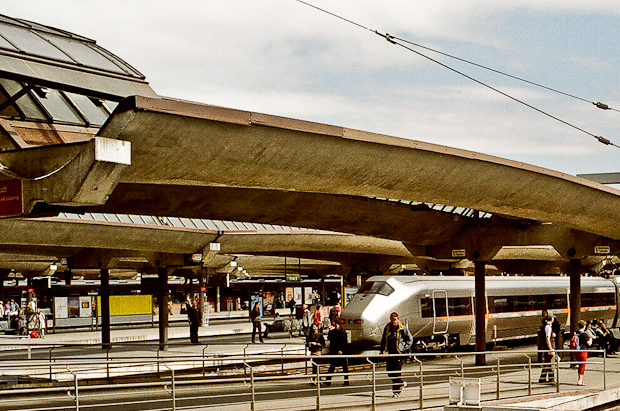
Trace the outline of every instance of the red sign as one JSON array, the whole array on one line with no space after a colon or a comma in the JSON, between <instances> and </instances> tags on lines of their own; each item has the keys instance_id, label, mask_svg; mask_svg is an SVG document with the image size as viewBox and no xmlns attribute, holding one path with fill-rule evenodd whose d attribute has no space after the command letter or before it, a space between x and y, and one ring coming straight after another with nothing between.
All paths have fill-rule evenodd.
<instances>
[{"instance_id":1,"label":"red sign","mask_svg":"<svg viewBox=\"0 0 620 411\"><path fill-rule=\"evenodd\" d=\"M21 180L9 180L5 181L0 181L0 215L18 215L23 214L23 207L22 184Z\"/></svg>"},{"instance_id":2,"label":"red sign","mask_svg":"<svg viewBox=\"0 0 620 411\"><path fill-rule=\"evenodd\" d=\"M204 292L208 291L207 290L206 286L202 286L201 288L200 286L200 292L204 293Z\"/></svg>"},{"instance_id":3,"label":"red sign","mask_svg":"<svg viewBox=\"0 0 620 411\"><path fill-rule=\"evenodd\" d=\"M27 292L31 294L34 293L34 289L32 288L28 288Z\"/></svg>"}]
</instances>

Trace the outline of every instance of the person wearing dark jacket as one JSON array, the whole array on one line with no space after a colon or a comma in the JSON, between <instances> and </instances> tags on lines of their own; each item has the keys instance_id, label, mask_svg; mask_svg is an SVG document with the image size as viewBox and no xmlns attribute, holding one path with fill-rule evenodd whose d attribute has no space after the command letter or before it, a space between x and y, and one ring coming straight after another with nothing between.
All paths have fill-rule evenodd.
<instances>
[{"instance_id":1,"label":"person wearing dark jacket","mask_svg":"<svg viewBox=\"0 0 620 411\"><path fill-rule=\"evenodd\" d=\"M306 345L312 356L320 356L325 345L325 340L323 334L319 330L316 324L312 324L309 333L306 338ZM313 375L317 375L318 368L317 364L317 360L313 360L312 367ZM312 383L316 382L315 381L315 377L312 377Z\"/></svg>"},{"instance_id":2,"label":"person wearing dark jacket","mask_svg":"<svg viewBox=\"0 0 620 411\"><path fill-rule=\"evenodd\" d=\"M413 341L413 337L408 328L403 326L399 319L399 315L394 311L390 316L390 321L384 329L381 342L380 353L397 354L406 353L410 351ZM403 381L401 377L402 361L401 357L392 358L388 357L386 361L386 369L388 376L392 381L393 396L397 397L401 394L407 383Z\"/></svg>"},{"instance_id":3,"label":"person wearing dark jacket","mask_svg":"<svg viewBox=\"0 0 620 411\"><path fill-rule=\"evenodd\" d=\"M338 319L333 322L333 328L329 331L328 338L330 342L329 353L331 356L342 355L346 353L348 344L347 335L345 331L341 327L340 321ZM344 385L349 386L348 366L348 362L347 358L331 358L328 373L329 374L334 374L336 367L341 366L344 374ZM328 375L326 378L326 385L330 386L332 376Z\"/></svg>"},{"instance_id":4,"label":"person wearing dark jacket","mask_svg":"<svg viewBox=\"0 0 620 411\"><path fill-rule=\"evenodd\" d=\"M201 324L200 312L198 308L198 304L195 300L191 305L188 299L187 301L187 312L190 329L190 339L191 343L199 343L198 336L198 331Z\"/></svg>"},{"instance_id":5,"label":"person wearing dark jacket","mask_svg":"<svg viewBox=\"0 0 620 411\"><path fill-rule=\"evenodd\" d=\"M258 301L251 310L249 316L250 320L253 324L252 337L252 343L255 343L255 337L257 331L260 342L264 342L263 339L261 327L262 327L262 319L260 313L260 309Z\"/></svg>"}]
</instances>

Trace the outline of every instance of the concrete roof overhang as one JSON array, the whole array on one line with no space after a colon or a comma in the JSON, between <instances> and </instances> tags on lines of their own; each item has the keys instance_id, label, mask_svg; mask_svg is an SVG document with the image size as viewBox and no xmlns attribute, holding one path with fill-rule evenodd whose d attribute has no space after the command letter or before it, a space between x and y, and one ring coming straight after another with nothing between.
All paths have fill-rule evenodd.
<instances>
[{"instance_id":1,"label":"concrete roof overhang","mask_svg":"<svg viewBox=\"0 0 620 411\"><path fill-rule=\"evenodd\" d=\"M472 253L474 249L498 250L502 245L543 245L561 242L560 255L573 257L567 250L579 248L577 254L589 255L594 244L611 244L615 253L618 249L615 240L620 239L620 221L615 216L620 204L620 191L581 178L526 164L463 150L333 126L170 99L135 97L123 100L99 132L99 136L129 141L132 146L132 165L125 169L116 188L104 206L86 209L93 211L230 219L300 226L369 235L403 241L417 255L428 255L445 258L450 256L450 250L467 244L467 259L492 257L492 253ZM494 213L494 218L482 222L454 215L378 200L371 197L444 204ZM583 239L587 246L575 247Z\"/></svg>"},{"instance_id":2,"label":"concrete roof overhang","mask_svg":"<svg viewBox=\"0 0 620 411\"><path fill-rule=\"evenodd\" d=\"M240 254L251 255L287 256L296 260L324 260L314 263L307 261L303 263L308 267L317 269L339 263L346 266L354 264L362 265L370 260L379 267L386 267L393 263L411 261L412 255L400 242L384 239L310 230L280 231L235 231L227 232L180 228L91 221L79 221L54 218L0 220L0 232L12 233L3 239L0 248L0 270L16 269L30 275L37 275L51 265L65 258L70 269L115 268L133 268L148 272L158 266L200 268L190 262L192 254L206 254L210 243L217 241L221 248L220 252L203 261L202 266L217 268L224 266ZM244 256L246 267L251 259ZM277 266L277 261L270 261L271 266ZM63 271L67 267L60 267L58 271Z\"/></svg>"}]
</instances>

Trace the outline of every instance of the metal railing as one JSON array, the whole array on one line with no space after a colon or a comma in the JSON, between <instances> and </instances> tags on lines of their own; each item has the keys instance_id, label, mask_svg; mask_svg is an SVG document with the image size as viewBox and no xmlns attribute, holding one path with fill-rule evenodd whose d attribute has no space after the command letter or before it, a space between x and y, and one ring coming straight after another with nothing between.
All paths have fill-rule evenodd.
<instances>
[{"instance_id":1,"label":"metal railing","mask_svg":"<svg viewBox=\"0 0 620 411\"><path fill-rule=\"evenodd\" d=\"M14 352L0 361L0 376L18 378L0 390L0 410L110 410L125 406L143 409L172 410L201 409L234 410L245 409L325 410L341 408L346 397L348 409L376 409L395 402L412 409L447 405L449 399L450 377L473 378L480 380L480 400L499 400L529 395L574 392L577 371L571 368L579 363L569 360L570 352L559 350L554 362L543 364L538 361L539 350L486 351L487 366L475 365L477 353L410 354L399 356L402 361L402 378L409 384L399 397L393 399L390 373L382 366L389 355L312 356L300 354L301 344L260 344L261 352L273 351L272 354L249 354L246 345L237 348L247 351L244 355L215 353L217 346L205 347L198 353L147 351L152 345L132 345L134 350L131 354L117 347L99 352L88 346L89 353L73 358L67 358L67 350L78 352L78 347L48 347L46 351ZM586 377L589 389L607 389L608 360L602 350L589 350L589 355L601 355L588 359ZM330 360L349 360L348 386L340 383L344 373L327 373ZM553 383L538 383L537 374L541 372L543 365L552 367ZM312 361L318 365L318 372L312 375ZM328 376L333 383L328 386L324 380ZM311 384L312 377L323 382ZM140 348L140 355L135 355L136 348ZM41 403L49 404L46 409Z\"/></svg>"}]
</instances>

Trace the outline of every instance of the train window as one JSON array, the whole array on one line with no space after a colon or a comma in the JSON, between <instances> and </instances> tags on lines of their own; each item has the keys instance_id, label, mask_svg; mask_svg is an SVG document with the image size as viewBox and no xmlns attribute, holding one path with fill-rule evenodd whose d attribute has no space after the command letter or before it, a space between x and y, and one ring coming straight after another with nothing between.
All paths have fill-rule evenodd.
<instances>
[{"instance_id":1,"label":"train window","mask_svg":"<svg viewBox=\"0 0 620 411\"><path fill-rule=\"evenodd\" d=\"M471 297L463 297L459 298L448 298L448 310L449 316L453 316L472 315L473 311L472 310L471 301Z\"/></svg>"},{"instance_id":2,"label":"train window","mask_svg":"<svg viewBox=\"0 0 620 411\"><path fill-rule=\"evenodd\" d=\"M433 317L433 312L432 299L429 297L424 297L426 298L421 298L420 305L421 303L421 314L423 318L426 318Z\"/></svg>"},{"instance_id":3,"label":"train window","mask_svg":"<svg viewBox=\"0 0 620 411\"><path fill-rule=\"evenodd\" d=\"M376 294L387 296L391 294L394 290L390 285L385 282L381 281L375 282L366 282L359 291L359 293Z\"/></svg>"},{"instance_id":4,"label":"train window","mask_svg":"<svg viewBox=\"0 0 620 411\"><path fill-rule=\"evenodd\" d=\"M554 309L567 308L568 305L567 300L567 296L563 294L558 294L556 295L548 295L547 298L547 307L551 309Z\"/></svg>"},{"instance_id":5,"label":"train window","mask_svg":"<svg viewBox=\"0 0 620 411\"><path fill-rule=\"evenodd\" d=\"M581 297L581 305L584 307L597 307L604 306L615 305L615 299L613 293L584 293Z\"/></svg>"}]
</instances>

